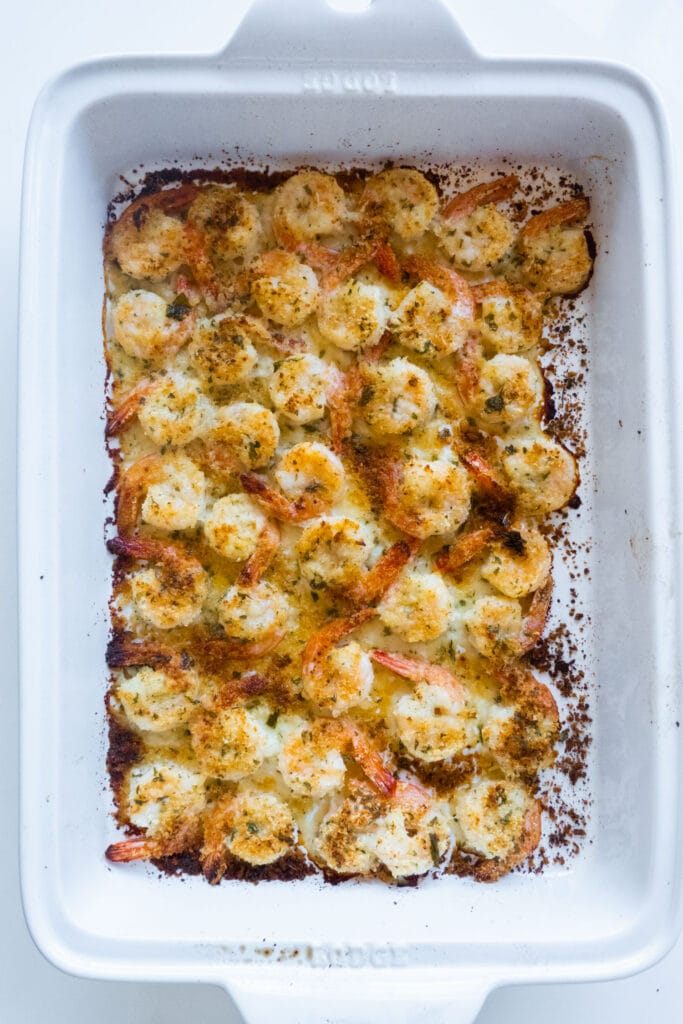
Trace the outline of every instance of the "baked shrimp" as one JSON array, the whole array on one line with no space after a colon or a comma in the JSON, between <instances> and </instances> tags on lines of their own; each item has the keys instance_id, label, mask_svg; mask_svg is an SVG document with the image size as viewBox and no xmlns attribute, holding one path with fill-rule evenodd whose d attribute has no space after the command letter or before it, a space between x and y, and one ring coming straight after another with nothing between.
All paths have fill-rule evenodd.
<instances>
[{"instance_id":1,"label":"baked shrimp","mask_svg":"<svg viewBox=\"0 0 683 1024\"><path fill-rule=\"evenodd\" d=\"M563 733L552 680L538 674L551 605L558 533L571 523L571 510L547 524L547 515L578 506L579 461L566 428L578 420L573 370L582 357L574 327L567 337L560 297L575 295L590 278L593 259L586 199L537 201L549 193L549 175L501 174L457 193L451 178L404 166L353 172L304 169L274 176L219 170L135 199L106 230L103 328L110 389L106 431L115 471L106 489L113 494L111 636L107 647L110 766L118 824L128 831L106 851L112 862L153 860L162 870L201 872L205 879L288 880L315 873L330 882L353 876L406 885L428 874L455 873L490 883L523 864L540 842L544 772L552 768ZM549 426L551 382L557 379L563 407ZM570 701L570 730L579 729Z\"/></svg>"},{"instance_id":2,"label":"baked shrimp","mask_svg":"<svg viewBox=\"0 0 683 1024\"><path fill-rule=\"evenodd\" d=\"M435 232L444 251L455 266L473 273L486 271L500 260L510 248L515 238L515 229L510 219L498 210L496 204L511 199L519 184L518 177L511 175L478 185L455 196L444 205L434 227Z\"/></svg>"},{"instance_id":3,"label":"baked shrimp","mask_svg":"<svg viewBox=\"0 0 683 1024\"><path fill-rule=\"evenodd\" d=\"M516 242L513 260L517 276L526 284L539 291L553 295L575 295L587 284L593 269L592 240L583 225L589 214L589 203L585 197L579 197L559 204L530 218L520 231Z\"/></svg>"}]
</instances>

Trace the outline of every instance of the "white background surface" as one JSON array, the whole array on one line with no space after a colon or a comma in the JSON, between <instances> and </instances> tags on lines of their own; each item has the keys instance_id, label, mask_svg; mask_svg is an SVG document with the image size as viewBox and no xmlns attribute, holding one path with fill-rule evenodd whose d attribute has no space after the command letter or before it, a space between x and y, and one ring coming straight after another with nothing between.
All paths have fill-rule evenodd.
<instances>
[{"instance_id":1,"label":"white background surface","mask_svg":"<svg viewBox=\"0 0 683 1024\"><path fill-rule=\"evenodd\" d=\"M46 963L35 949L24 924L19 895L16 825L17 755L15 504L14 494L16 301L21 169L26 128L35 95L46 78L75 62L101 54L216 50L224 45L250 0L140 0L128 6L104 8L90 0L22 0L3 14L3 56L0 66L1 136L3 143L0 197L0 317L3 361L0 377L0 537L0 646L4 676L0 685L0 820L5 826L0 842L0 1024L123 1024L186 1024L187 1020L210 1024L237 1024L239 1018L223 991L209 987L99 983L68 978ZM672 130L679 181L683 181L683 75L680 64L683 47L683 3L676 0L490 0L486 3L448 0L476 48L491 54L579 56L613 59L629 63L648 75L663 95ZM601 1021L637 1024L648 1018L674 1024L683 1020L683 942L659 965L634 979L597 985L519 987L498 990L486 1002L477 1024L545 1024L550 1013L553 1024L591 1024Z\"/></svg>"}]
</instances>

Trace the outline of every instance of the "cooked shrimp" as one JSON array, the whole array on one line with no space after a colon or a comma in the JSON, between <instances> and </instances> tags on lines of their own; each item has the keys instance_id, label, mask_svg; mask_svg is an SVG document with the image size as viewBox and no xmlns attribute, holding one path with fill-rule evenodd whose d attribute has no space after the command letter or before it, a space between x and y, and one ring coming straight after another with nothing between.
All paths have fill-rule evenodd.
<instances>
[{"instance_id":1,"label":"cooked shrimp","mask_svg":"<svg viewBox=\"0 0 683 1024\"><path fill-rule=\"evenodd\" d=\"M476 273L484 271L500 260L512 245L515 234L512 222L497 209L495 204L511 198L519 184L517 177L510 175L474 187L453 197L443 208L434 230L448 256L456 266Z\"/></svg>"},{"instance_id":2,"label":"cooked shrimp","mask_svg":"<svg viewBox=\"0 0 683 1024\"><path fill-rule=\"evenodd\" d=\"M552 555L548 542L533 523L515 523L497 539L492 538L488 555L481 569L481 576L506 597L522 597L541 588L548 579L552 566Z\"/></svg>"},{"instance_id":3,"label":"cooked shrimp","mask_svg":"<svg viewBox=\"0 0 683 1024\"><path fill-rule=\"evenodd\" d=\"M533 595L527 614L523 617L521 606L517 600L505 597L487 596L478 599L466 618L466 627L470 641L481 654L490 658L518 657L530 650L541 637L549 611L552 592L552 580L548 579Z\"/></svg>"},{"instance_id":4,"label":"cooked shrimp","mask_svg":"<svg viewBox=\"0 0 683 1024\"><path fill-rule=\"evenodd\" d=\"M224 496L215 501L209 513L205 516L203 524L204 536L211 547L230 561L245 561L253 555L262 531L266 523L266 518L257 506L245 494L235 493Z\"/></svg>"},{"instance_id":5,"label":"cooked shrimp","mask_svg":"<svg viewBox=\"0 0 683 1024\"><path fill-rule=\"evenodd\" d=\"M258 403L248 402L238 402L220 407L215 411L212 427L205 435L202 443L205 455L213 469L219 472L235 473L242 469L254 469L269 465L275 455L280 439L280 431L277 419L271 411Z\"/></svg>"},{"instance_id":6,"label":"cooked shrimp","mask_svg":"<svg viewBox=\"0 0 683 1024\"><path fill-rule=\"evenodd\" d=\"M244 657L257 657L271 649L279 643L286 631L290 608L285 595L271 583L263 581L246 586L239 583L229 588L218 604L218 616L227 636L234 645L236 656L240 656L240 648L244 649Z\"/></svg>"},{"instance_id":7,"label":"cooked shrimp","mask_svg":"<svg viewBox=\"0 0 683 1024\"><path fill-rule=\"evenodd\" d=\"M395 232L403 241L415 240L426 230L438 210L438 196L436 190L426 177L417 170L404 168L395 168L380 172L366 181L361 198L361 207L364 215L371 222L378 222Z\"/></svg>"},{"instance_id":8,"label":"cooked shrimp","mask_svg":"<svg viewBox=\"0 0 683 1024\"><path fill-rule=\"evenodd\" d=\"M399 738L408 751L415 757L426 762L437 762L461 753L467 748L476 746L479 736L476 712L467 699L463 686L459 679L445 667L385 651L372 650L371 659L399 675L416 683L414 693L395 697L392 703L392 711Z\"/></svg>"},{"instance_id":9,"label":"cooked shrimp","mask_svg":"<svg viewBox=\"0 0 683 1024\"><path fill-rule=\"evenodd\" d=\"M379 341L386 327L388 316L388 311L382 290L378 287L352 279L333 289L324 292L317 311L317 320L319 331L326 340L347 351L356 351L373 346Z\"/></svg>"},{"instance_id":10,"label":"cooked shrimp","mask_svg":"<svg viewBox=\"0 0 683 1024\"><path fill-rule=\"evenodd\" d=\"M258 353L254 344L268 345L271 337L263 324L256 318L225 312L209 318L204 318L197 321L188 350L191 364L208 389L219 389L248 379L252 376L258 362Z\"/></svg>"},{"instance_id":11,"label":"cooked shrimp","mask_svg":"<svg viewBox=\"0 0 683 1024\"><path fill-rule=\"evenodd\" d=\"M451 294L427 278L428 273L430 278L437 276L427 271L422 264L428 262L420 260L419 264L422 268L420 283L411 289L389 318L388 327L394 337L403 345L424 355L441 356L452 354L461 347L474 327L474 315L475 309L469 285L463 280L459 295ZM444 268L438 268L447 275L458 276ZM419 262L416 256L411 262L411 266ZM441 286L449 284L442 281Z\"/></svg>"},{"instance_id":12,"label":"cooked shrimp","mask_svg":"<svg viewBox=\"0 0 683 1024\"><path fill-rule=\"evenodd\" d=\"M586 232L581 223L589 216L589 202L584 196L560 204L532 217L522 228L517 238L514 257L516 272L526 284L540 291L555 295L575 295L587 284L593 270L593 256Z\"/></svg>"},{"instance_id":13,"label":"cooked shrimp","mask_svg":"<svg viewBox=\"0 0 683 1024\"><path fill-rule=\"evenodd\" d=\"M327 587L344 590L358 582L366 571L372 548L370 533L363 524L345 517L329 517L315 520L306 525L297 543L296 548L302 576L316 588Z\"/></svg>"},{"instance_id":14,"label":"cooked shrimp","mask_svg":"<svg viewBox=\"0 0 683 1024\"><path fill-rule=\"evenodd\" d=\"M330 867L343 874L366 874L381 864L396 878L420 875L440 865L451 845L452 840L446 808L417 783L398 782L393 795L387 799L380 798L359 786L354 793L326 815L321 824L316 839L317 851Z\"/></svg>"},{"instance_id":15,"label":"cooked shrimp","mask_svg":"<svg viewBox=\"0 0 683 1024\"><path fill-rule=\"evenodd\" d=\"M176 189L161 191L155 194L138 198L125 209L119 218L110 228L105 245L105 252L117 261L123 272L136 279L160 280L179 268L187 260L187 242L183 222L167 214L188 206L196 192L196 188L190 184Z\"/></svg>"},{"instance_id":16,"label":"cooked shrimp","mask_svg":"<svg viewBox=\"0 0 683 1024\"><path fill-rule=\"evenodd\" d=\"M272 376L269 389L273 404L289 421L299 424L311 423L322 418L328 408L330 416L333 448L338 451L345 436L350 433L351 416L346 397L346 377L334 364L327 364L314 355L305 354L291 357L282 361Z\"/></svg>"},{"instance_id":17,"label":"cooked shrimp","mask_svg":"<svg viewBox=\"0 0 683 1024\"><path fill-rule=\"evenodd\" d=\"M411 536L423 539L433 535L447 533L458 528L468 517L470 505L471 487L468 474L462 466L449 461L428 461L412 455L403 465L389 456L378 465L386 518L399 529Z\"/></svg>"},{"instance_id":18,"label":"cooked shrimp","mask_svg":"<svg viewBox=\"0 0 683 1024\"><path fill-rule=\"evenodd\" d=\"M198 619L208 594L208 577L201 563L179 547L149 538L118 537L108 541L108 548L116 555L146 561L152 564L146 569L136 571L131 578L132 597L138 612L145 621L160 629L167 629L189 625Z\"/></svg>"},{"instance_id":19,"label":"cooked shrimp","mask_svg":"<svg viewBox=\"0 0 683 1024\"><path fill-rule=\"evenodd\" d=\"M337 715L367 700L371 690L374 676L369 656L354 641L341 648L335 647L339 642L376 615L375 609L365 608L346 618L332 620L312 635L305 646L302 657L302 670L303 688L306 696L321 707Z\"/></svg>"},{"instance_id":20,"label":"cooked shrimp","mask_svg":"<svg viewBox=\"0 0 683 1024\"><path fill-rule=\"evenodd\" d=\"M275 190L272 220L272 229L277 243L287 249L295 249L300 243L323 238L337 233L343 228L348 216L345 193L332 176L316 171L303 171L291 176Z\"/></svg>"},{"instance_id":21,"label":"cooked shrimp","mask_svg":"<svg viewBox=\"0 0 683 1024\"><path fill-rule=\"evenodd\" d=\"M141 381L128 395L108 420L107 433L110 437L121 429L136 415L146 435L158 446L183 446L197 437L206 429L209 413L209 405L196 383L181 374L171 373L161 377Z\"/></svg>"},{"instance_id":22,"label":"cooked shrimp","mask_svg":"<svg viewBox=\"0 0 683 1024\"><path fill-rule=\"evenodd\" d=\"M383 794L391 793L396 785L394 777L385 766L381 756L355 724L349 720L331 719L325 718L307 722L287 740L279 756L278 765L285 782L294 793L317 799L343 787L346 775L346 766L343 755L348 752L378 791Z\"/></svg>"},{"instance_id":23,"label":"cooked shrimp","mask_svg":"<svg viewBox=\"0 0 683 1024\"><path fill-rule=\"evenodd\" d=\"M312 269L299 261L294 254L281 250L271 250L257 259L250 267L251 285L251 293L264 316L287 328L292 328L300 325L316 310L319 297L319 288L316 276Z\"/></svg>"},{"instance_id":24,"label":"cooked shrimp","mask_svg":"<svg viewBox=\"0 0 683 1024\"><path fill-rule=\"evenodd\" d=\"M117 301L112 312L114 337L126 354L137 359L158 363L174 357L188 341L192 332L194 317L189 308L182 318L172 315L173 309L165 300L153 292L137 289L125 293Z\"/></svg>"},{"instance_id":25,"label":"cooked shrimp","mask_svg":"<svg viewBox=\"0 0 683 1024\"><path fill-rule=\"evenodd\" d=\"M579 481L578 470L573 455L559 443L548 437L542 435L533 440L514 440L506 447L502 457L503 467L515 495L518 511L541 515L560 509L568 503L575 491Z\"/></svg>"},{"instance_id":26,"label":"cooked shrimp","mask_svg":"<svg viewBox=\"0 0 683 1024\"><path fill-rule=\"evenodd\" d=\"M129 722L138 729L149 732L163 732L186 724L192 715L198 702L200 683L197 673L191 669L177 671L143 666L129 678L122 677L116 684L114 692Z\"/></svg>"},{"instance_id":27,"label":"cooked shrimp","mask_svg":"<svg viewBox=\"0 0 683 1024\"><path fill-rule=\"evenodd\" d=\"M263 236L257 207L235 188L211 185L201 189L188 209L187 220L189 226L201 232L205 249L211 259L229 260L250 255L260 246Z\"/></svg>"},{"instance_id":28,"label":"cooked shrimp","mask_svg":"<svg viewBox=\"0 0 683 1024\"><path fill-rule=\"evenodd\" d=\"M460 369L461 382L459 388L463 400L482 428L490 432L506 430L523 422L540 420L543 407L544 393L543 380L535 364L522 356L499 354L489 360L475 359L467 352L461 356Z\"/></svg>"},{"instance_id":29,"label":"cooked shrimp","mask_svg":"<svg viewBox=\"0 0 683 1024\"><path fill-rule=\"evenodd\" d=\"M205 778L200 772L167 757L152 757L132 766L126 774L121 795L122 806L126 808L128 822L146 832L144 837L125 840L107 847L106 856L110 861L121 862L167 856L182 852L196 844L201 833L201 816L206 803Z\"/></svg>"},{"instance_id":30,"label":"cooked shrimp","mask_svg":"<svg viewBox=\"0 0 683 1024\"><path fill-rule=\"evenodd\" d=\"M486 859L476 868L475 877L481 881L495 881L521 863L533 852L541 839L541 806L525 787L515 782L484 779L465 786L456 792L453 799L453 807L461 837L456 837L465 850L478 854Z\"/></svg>"},{"instance_id":31,"label":"cooked shrimp","mask_svg":"<svg viewBox=\"0 0 683 1024\"><path fill-rule=\"evenodd\" d=\"M522 352L540 343L543 325L542 303L534 293L522 287L514 287L501 279L474 286L473 292L478 309L477 326L484 344L489 351L512 355Z\"/></svg>"},{"instance_id":32,"label":"cooked shrimp","mask_svg":"<svg viewBox=\"0 0 683 1024\"><path fill-rule=\"evenodd\" d=\"M297 842L297 828L288 805L271 793L262 791L247 784L242 784L235 795L229 794L221 797L204 816L204 841L201 853L202 872L211 884L218 884L225 873L227 855L231 855L253 866L264 866L272 863L290 852Z\"/></svg>"},{"instance_id":33,"label":"cooked shrimp","mask_svg":"<svg viewBox=\"0 0 683 1024\"><path fill-rule=\"evenodd\" d=\"M154 454L146 456L131 464L123 473L119 487L117 510L117 524L120 533L126 535L134 531L141 516L143 522L160 529L169 531L190 529L197 524L204 504L205 482L204 474L184 455L177 453L165 456Z\"/></svg>"},{"instance_id":34,"label":"cooked shrimp","mask_svg":"<svg viewBox=\"0 0 683 1024\"><path fill-rule=\"evenodd\" d=\"M433 385L428 373L405 358L397 358L383 364L364 364L360 370L361 390L359 406L365 419L375 432L381 435L404 434L426 423L435 412L437 401Z\"/></svg>"},{"instance_id":35,"label":"cooked shrimp","mask_svg":"<svg viewBox=\"0 0 683 1024\"><path fill-rule=\"evenodd\" d=\"M556 702L548 688L536 679L531 672L522 668L505 668L498 671L503 703L492 704L482 731L482 742L487 745L498 762L507 773L534 772L551 766L557 755L554 748L559 736L560 726L559 715Z\"/></svg>"},{"instance_id":36,"label":"cooked shrimp","mask_svg":"<svg viewBox=\"0 0 683 1024\"><path fill-rule=\"evenodd\" d=\"M280 460L275 475L282 490L277 492L262 478L250 473L242 474L240 478L245 490L255 498L275 518L282 521L299 522L319 516L329 510L344 483L344 468L338 457L323 445L317 442L302 442L288 450Z\"/></svg>"},{"instance_id":37,"label":"cooked shrimp","mask_svg":"<svg viewBox=\"0 0 683 1024\"><path fill-rule=\"evenodd\" d=\"M236 781L249 775L259 767L266 758L275 755L279 748L279 741L276 733L263 722L255 710L239 705L229 707L202 708L196 711L190 722L190 733L192 748L198 765L207 776L225 781Z\"/></svg>"},{"instance_id":38,"label":"cooked shrimp","mask_svg":"<svg viewBox=\"0 0 683 1024\"><path fill-rule=\"evenodd\" d=\"M443 634L448 627L451 611L451 598L447 587L439 574L416 569L409 569L404 571L389 589L378 606L379 615L384 625L407 641L416 642L431 640Z\"/></svg>"}]
</instances>

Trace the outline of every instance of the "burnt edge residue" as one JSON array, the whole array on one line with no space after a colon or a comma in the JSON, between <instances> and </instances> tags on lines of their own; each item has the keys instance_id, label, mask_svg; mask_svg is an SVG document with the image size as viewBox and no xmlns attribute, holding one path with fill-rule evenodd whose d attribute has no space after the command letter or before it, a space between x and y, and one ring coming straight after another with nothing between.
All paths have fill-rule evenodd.
<instances>
[{"instance_id":1,"label":"burnt edge residue","mask_svg":"<svg viewBox=\"0 0 683 1024\"><path fill-rule=\"evenodd\" d=\"M538 873L548 864L564 864L579 853L586 838L591 802L587 784L587 762L592 741L590 702L592 681L585 673L585 637L591 623L581 608L577 587L571 587L567 622L558 624L524 657L530 668L547 673L565 703L562 713L563 726L556 763L539 781L537 792L545 813L544 839L526 863L514 870ZM544 387L544 428L575 455L580 465L587 452L583 396L587 381L588 349L581 335L585 319L573 301L589 284L594 270L576 294L555 302L554 317L546 321L545 351L541 359ZM172 185L191 183L233 184L251 191L269 191L297 171L315 167L309 163L277 171L266 166L258 170L232 165L227 158L223 167L186 169L171 167L144 173L136 185L120 179L127 186L108 203L106 222L110 227L123 205ZM499 168L489 171L491 179L514 171L524 176L511 210L512 220L521 221L550 203L583 195L582 185L566 176L550 182L542 168L530 168L502 157ZM314 875L333 885L352 880L312 861L299 847L271 865L256 868L228 855L223 879L247 881L297 880ZM572 581L591 575L587 560L592 543L572 541L568 528L571 515L581 515L582 499L577 492L545 528L556 552L561 550ZM119 818L119 792L127 769L141 757L141 743L137 735L119 722L111 707L109 688L105 701L109 726L108 771ZM475 768L467 757L452 765L438 767L422 764L407 757L398 762L440 793L467 778ZM442 194L444 182L453 190L464 190L482 178L477 166L459 169L449 165L434 165L422 171ZM495 877L495 862L456 849L444 873L486 881ZM202 874L198 849L152 861L163 874L178 876ZM351 187L382 167L349 167L333 173L343 187ZM120 459L117 447L108 438L104 440L114 468L104 492L106 497L116 489ZM397 887L418 886L421 878L394 879L386 873L381 880ZM364 449L360 445L355 452L356 471L369 478ZM594 260L598 249L589 226L584 231L590 255ZM572 787L569 798L555 776L560 773ZM120 820L129 835L139 834L141 830ZM578 369L566 366L568 353L577 358ZM113 566L114 581L122 572L119 558ZM105 404L112 370L107 364ZM387 161L383 167L404 166L400 161ZM117 618L110 604L115 631Z\"/></svg>"}]
</instances>

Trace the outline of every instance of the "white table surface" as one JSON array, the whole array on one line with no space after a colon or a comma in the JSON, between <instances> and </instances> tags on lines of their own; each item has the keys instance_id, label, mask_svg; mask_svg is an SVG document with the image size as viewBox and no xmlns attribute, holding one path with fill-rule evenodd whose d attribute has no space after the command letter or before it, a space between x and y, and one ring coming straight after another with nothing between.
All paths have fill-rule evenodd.
<instances>
[{"instance_id":1,"label":"white table surface","mask_svg":"<svg viewBox=\"0 0 683 1024\"><path fill-rule=\"evenodd\" d=\"M70 64L96 55L126 52L212 51L221 47L250 3L245 0L142 0L118 9L87 0L22 0L4 8L0 92L2 152L0 178L0 334L3 354L0 411L0 534L5 540L0 549L0 650L4 651L4 677L0 690L0 819L5 824L0 846L0 1024L86 1024L186 1024L187 1020L210 1024L238 1024L240 1018L223 991L212 987L102 983L69 978L47 963L31 943L20 906L16 834L17 796L16 592L15 543L15 361L17 270L21 170L27 122L36 93L45 79ZM625 61L647 74L661 91L670 118L679 173L683 167L683 99L681 61L683 42L683 4L678 0L492 0L448 0L476 47L489 53L599 57ZM492 993L478 1017L478 1024L545 1024L550 1006L553 1024L612 1022L636 1024L647 1018L673 1024L683 1019L683 938L663 962L635 978L602 984L505 988Z\"/></svg>"}]
</instances>

